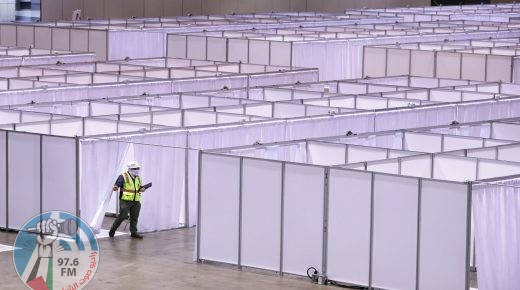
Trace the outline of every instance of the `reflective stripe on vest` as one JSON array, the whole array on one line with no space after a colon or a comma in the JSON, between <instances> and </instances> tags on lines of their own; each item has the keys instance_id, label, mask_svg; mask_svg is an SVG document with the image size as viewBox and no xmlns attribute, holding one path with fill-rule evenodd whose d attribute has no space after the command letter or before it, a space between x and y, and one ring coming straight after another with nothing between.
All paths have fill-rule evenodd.
<instances>
[{"instance_id":1,"label":"reflective stripe on vest","mask_svg":"<svg viewBox=\"0 0 520 290\"><path fill-rule=\"evenodd\" d=\"M136 176L134 180L127 171L123 174L124 182L122 190L122 194L121 199L127 201L140 201L140 189L142 184L141 180L139 176Z\"/></svg>"}]
</instances>

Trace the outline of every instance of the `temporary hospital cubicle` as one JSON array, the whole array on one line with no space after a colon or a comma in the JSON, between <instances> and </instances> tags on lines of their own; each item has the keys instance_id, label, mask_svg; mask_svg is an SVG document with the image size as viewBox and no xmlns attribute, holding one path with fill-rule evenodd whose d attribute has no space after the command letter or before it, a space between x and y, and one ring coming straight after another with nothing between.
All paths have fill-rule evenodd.
<instances>
[{"instance_id":1,"label":"temporary hospital cubicle","mask_svg":"<svg viewBox=\"0 0 520 290\"><path fill-rule=\"evenodd\" d=\"M483 31L465 31L463 24L460 31L444 31L436 33L423 33L416 32L409 35L381 35L368 33L359 35L347 32L342 36L338 36L333 33L331 37L309 36L302 35L296 30L293 35L262 34L262 31L230 32L214 32L183 34L169 34L167 40L167 48L166 55L170 57L191 58L205 60L228 61L240 61L244 63L263 64L319 68L321 80L326 80L358 78L368 74L363 74L363 51L365 46L401 43L415 43L423 41L433 41L479 39L502 37L519 37L520 33L513 28L506 31L495 31L491 32ZM375 64L386 60L382 57L366 57L365 60ZM375 77L382 75L370 74ZM402 63L396 61L397 66ZM403 70L404 66L397 69ZM381 69L382 65L376 68ZM428 65L423 70L428 69ZM454 74L445 74L451 76Z\"/></svg>"},{"instance_id":2,"label":"temporary hospital cubicle","mask_svg":"<svg viewBox=\"0 0 520 290\"><path fill-rule=\"evenodd\" d=\"M304 276L311 266L332 281L343 284L390 289L429 289L441 287L445 289L469 289L469 244L471 185L467 183L349 170L290 162L242 157L203 152L200 159L199 220L197 231L197 261L213 261L245 267L257 268Z\"/></svg>"},{"instance_id":3,"label":"temporary hospital cubicle","mask_svg":"<svg viewBox=\"0 0 520 290\"><path fill-rule=\"evenodd\" d=\"M54 210L66 211L76 215L80 215L79 194L79 160L80 156L78 139L39 134L16 132L0 130L0 179L4 185L0 190L0 228L11 230L20 230L27 220L43 212Z\"/></svg>"},{"instance_id":4,"label":"temporary hospital cubicle","mask_svg":"<svg viewBox=\"0 0 520 290\"><path fill-rule=\"evenodd\" d=\"M411 75L430 77L455 78L483 81L497 81L519 83L517 63L518 39L514 42L507 38L502 41L498 38L493 40L465 41L445 41L441 43L417 43L380 46L368 46L364 48L363 57L363 76L378 77L382 76Z\"/></svg>"}]
</instances>

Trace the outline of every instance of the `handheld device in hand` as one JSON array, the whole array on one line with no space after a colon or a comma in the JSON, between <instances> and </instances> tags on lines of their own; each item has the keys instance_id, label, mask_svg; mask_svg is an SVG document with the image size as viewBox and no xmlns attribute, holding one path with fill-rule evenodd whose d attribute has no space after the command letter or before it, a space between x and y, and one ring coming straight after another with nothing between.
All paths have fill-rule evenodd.
<instances>
[{"instance_id":1,"label":"handheld device in hand","mask_svg":"<svg viewBox=\"0 0 520 290\"><path fill-rule=\"evenodd\" d=\"M141 186L141 188L143 188L147 189L151 187L152 187L152 182L148 183L144 185Z\"/></svg>"}]
</instances>

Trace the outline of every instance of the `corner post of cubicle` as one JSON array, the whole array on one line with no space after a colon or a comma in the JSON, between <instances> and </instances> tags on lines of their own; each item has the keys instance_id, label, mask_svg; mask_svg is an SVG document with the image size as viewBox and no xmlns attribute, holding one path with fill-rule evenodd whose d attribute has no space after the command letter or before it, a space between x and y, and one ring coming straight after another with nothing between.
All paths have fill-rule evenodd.
<instances>
[{"instance_id":1,"label":"corner post of cubicle","mask_svg":"<svg viewBox=\"0 0 520 290\"><path fill-rule=\"evenodd\" d=\"M75 154L76 164L75 162L76 171L75 176L76 174L76 203L75 201L76 207L76 215L77 217L81 217L80 204L80 168L80 138L79 136L75 136Z\"/></svg>"},{"instance_id":2,"label":"corner post of cubicle","mask_svg":"<svg viewBox=\"0 0 520 290\"><path fill-rule=\"evenodd\" d=\"M242 210L243 198L242 200L243 192L243 157L241 157L239 162L239 193L238 204L239 202L238 209L238 257L237 261L238 269L242 271Z\"/></svg>"},{"instance_id":3,"label":"corner post of cubicle","mask_svg":"<svg viewBox=\"0 0 520 290\"><path fill-rule=\"evenodd\" d=\"M282 162L281 175L281 200L280 227L280 257L279 268L280 266L279 275L283 277L283 257L284 229L284 202L285 180L285 176L286 162Z\"/></svg>"},{"instance_id":4,"label":"corner post of cubicle","mask_svg":"<svg viewBox=\"0 0 520 290\"><path fill-rule=\"evenodd\" d=\"M9 181L9 131L6 131L6 135L5 146L6 150L5 151L6 166L5 170L6 174L5 178L6 194L5 206L6 206L5 210L6 216L6 224L5 229L6 227L6 232L9 232Z\"/></svg>"},{"instance_id":5,"label":"corner post of cubicle","mask_svg":"<svg viewBox=\"0 0 520 290\"><path fill-rule=\"evenodd\" d=\"M466 264L465 275L466 273L465 282L466 282L465 289L470 289L470 282L471 260L471 241L472 233L471 228L472 206L472 196L473 182L469 181L467 183L467 224L466 229L467 227L466 238Z\"/></svg>"},{"instance_id":6,"label":"corner post of cubicle","mask_svg":"<svg viewBox=\"0 0 520 290\"><path fill-rule=\"evenodd\" d=\"M373 172L371 173L370 204L370 221L369 244L370 242L369 249L369 262L368 285L368 289L373 289L372 287L373 273L373 257L374 235L374 204L375 196L374 198L375 184L375 173Z\"/></svg>"},{"instance_id":7,"label":"corner post of cubicle","mask_svg":"<svg viewBox=\"0 0 520 290\"><path fill-rule=\"evenodd\" d=\"M39 214L43 214L43 135L39 135L39 180Z\"/></svg>"},{"instance_id":8,"label":"corner post of cubicle","mask_svg":"<svg viewBox=\"0 0 520 290\"><path fill-rule=\"evenodd\" d=\"M421 244L420 246L421 236L421 208L422 194L421 196L422 190L422 185L423 179L419 177L418 182L418 188L417 215L417 231L416 252L416 289L420 289L420 258L421 260L420 254Z\"/></svg>"},{"instance_id":9,"label":"corner post of cubicle","mask_svg":"<svg viewBox=\"0 0 520 290\"><path fill-rule=\"evenodd\" d=\"M324 174L324 192L323 196L324 200L323 207L323 231L322 254L322 270L321 272L323 277L327 277L327 273L328 249L328 231L329 209L329 197L330 167L326 167Z\"/></svg>"},{"instance_id":10,"label":"corner post of cubicle","mask_svg":"<svg viewBox=\"0 0 520 290\"><path fill-rule=\"evenodd\" d=\"M198 263L202 262L200 258L200 253L201 231L201 185L202 159L202 150L199 150L198 155L198 192L197 197L197 224L196 226L197 232L196 259Z\"/></svg>"},{"instance_id":11,"label":"corner post of cubicle","mask_svg":"<svg viewBox=\"0 0 520 290\"><path fill-rule=\"evenodd\" d=\"M190 149L189 142L189 132L187 129L186 133L186 137L185 146L186 144L185 153L185 158L184 156L185 162L184 174L185 180L184 179L185 187L184 185L185 205L184 203L185 210L185 227L189 227L190 226L189 215L190 215L189 208L189 188L188 184L189 180L188 174L189 176L189 153Z\"/></svg>"}]
</instances>

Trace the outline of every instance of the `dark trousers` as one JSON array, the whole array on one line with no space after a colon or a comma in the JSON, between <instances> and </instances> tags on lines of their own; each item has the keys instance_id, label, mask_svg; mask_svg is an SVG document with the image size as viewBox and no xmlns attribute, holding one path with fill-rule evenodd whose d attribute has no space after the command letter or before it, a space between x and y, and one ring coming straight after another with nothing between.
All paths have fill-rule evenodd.
<instances>
[{"instance_id":1,"label":"dark trousers","mask_svg":"<svg viewBox=\"0 0 520 290\"><path fill-rule=\"evenodd\" d=\"M120 225L128 216L130 213L130 231L133 235L137 233L137 224L141 206L140 202L136 201L130 201L120 200L120 211L118 216L111 227L111 232L115 232Z\"/></svg>"}]
</instances>

